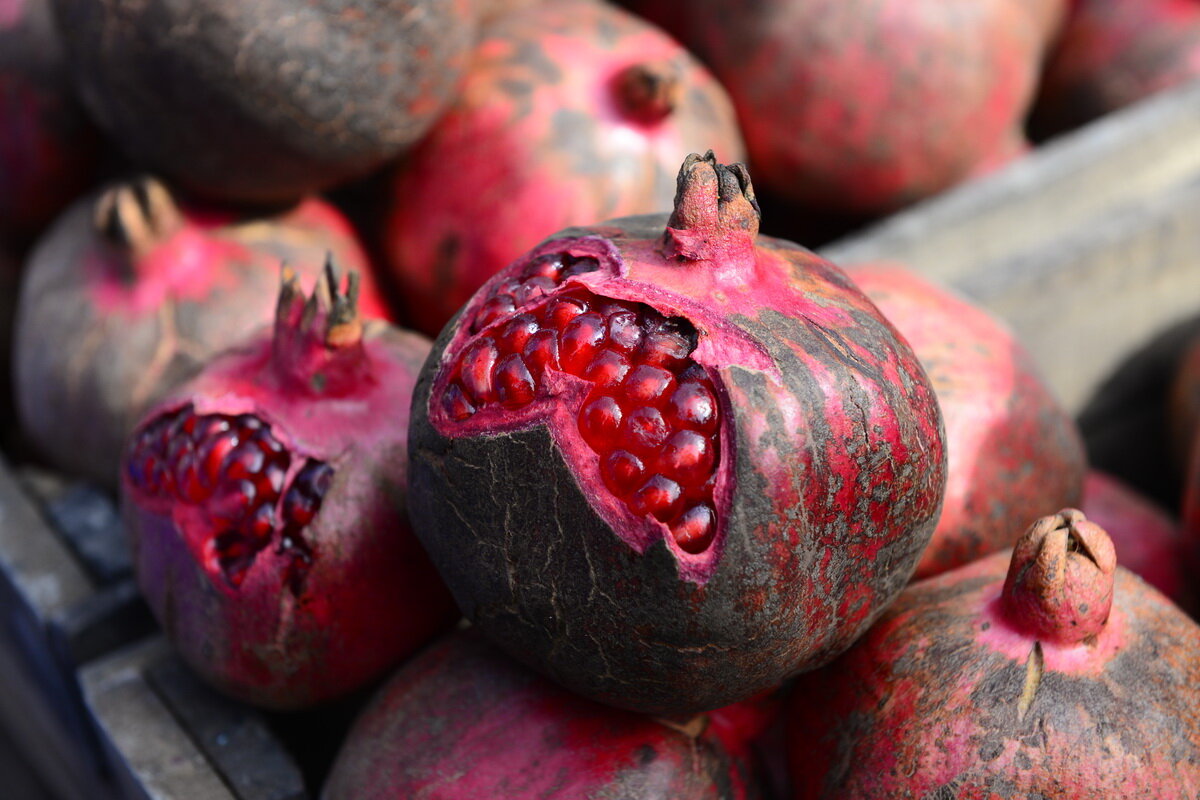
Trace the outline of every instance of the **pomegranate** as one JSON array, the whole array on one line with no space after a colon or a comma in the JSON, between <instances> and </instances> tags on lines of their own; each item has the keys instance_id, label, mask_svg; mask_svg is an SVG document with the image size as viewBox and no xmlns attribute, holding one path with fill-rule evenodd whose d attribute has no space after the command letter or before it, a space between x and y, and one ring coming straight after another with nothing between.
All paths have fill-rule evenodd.
<instances>
[{"instance_id":1,"label":"pomegranate","mask_svg":"<svg viewBox=\"0 0 1200 800\"><path fill-rule=\"evenodd\" d=\"M348 223L330 206L314 198L273 217L238 217L226 212L177 203L165 186L154 179L140 179L112 186L76 204L43 236L28 262L17 313L14 357L19 420L28 440L58 468L115 488L121 448L137 419L159 395L194 374L209 357L271 320L281 260L314 279L330 252L338 263L361 270L367 266L364 252ZM385 313L375 291L368 287L362 294L363 312L369 316Z\"/></svg>"},{"instance_id":2,"label":"pomegranate","mask_svg":"<svg viewBox=\"0 0 1200 800\"><path fill-rule=\"evenodd\" d=\"M1200 723L1194 691L1200 680L1200 628L1155 590L1116 564L1113 546L1104 530L1072 508L1034 522L1010 552L998 553L909 587L860 641L832 666L798 679L792 696L790 757L797 798L932 798L936 797L1191 798L1200 790Z\"/></svg>"},{"instance_id":3,"label":"pomegranate","mask_svg":"<svg viewBox=\"0 0 1200 800\"><path fill-rule=\"evenodd\" d=\"M851 277L909 342L933 384L944 418L947 443L947 482L941 517L914 576L921 579L966 563L990 552L1012 546L1014 540L1013 521L1027 522L1036 519L1044 509L1079 505L1087 462L1082 439L1074 422L1042 380L1030 355L1004 324L968 300L930 282L897 263L871 263L846 268Z\"/></svg>"},{"instance_id":4,"label":"pomegranate","mask_svg":"<svg viewBox=\"0 0 1200 800\"><path fill-rule=\"evenodd\" d=\"M426 131L453 95L476 33L474 0L208 0L201 4L150 0L134 3L97 3L92 0L53 0L83 100L99 123L136 163L161 172L191 191L228 201L267 203L294 201L303 194L371 171L412 144Z\"/></svg>"},{"instance_id":5,"label":"pomegranate","mask_svg":"<svg viewBox=\"0 0 1200 800\"><path fill-rule=\"evenodd\" d=\"M378 693L356 721L338 755L322 793L323 800L418 797L428 800L460 800L464 798L507 798L511 800L575 800L582 798L709 800L758 797L740 762L730 756L707 730L704 717L672 723L598 704L567 692L512 661L469 631L449 635L402 668Z\"/></svg>"},{"instance_id":6,"label":"pomegranate","mask_svg":"<svg viewBox=\"0 0 1200 800\"><path fill-rule=\"evenodd\" d=\"M418 370L429 349L429 340L378 321L363 322L358 313L356 275L352 273L344 295L329 265L307 300L294 272L286 271L274 326L213 360L193 380L173 392L138 425L124 454L121 489L139 587L172 643L195 670L218 688L248 702L275 708L305 707L358 688L416 649L457 617L452 601L407 525L403 485L406 468L407 411Z\"/></svg>"},{"instance_id":7,"label":"pomegranate","mask_svg":"<svg viewBox=\"0 0 1200 800\"><path fill-rule=\"evenodd\" d=\"M1200 3L1195 0L1077 0L1046 67L1030 127L1041 138L1071 129L1165 89L1200 77Z\"/></svg>"},{"instance_id":8,"label":"pomegranate","mask_svg":"<svg viewBox=\"0 0 1200 800\"><path fill-rule=\"evenodd\" d=\"M96 160L98 145L95 131L83 113L70 85L61 43L53 25L49 0L3 0L0 4L0 237L21 238L34 234L88 185Z\"/></svg>"},{"instance_id":9,"label":"pomegranate","mask_svg":"<svg viewBox=\"0 0 1200 800\"><path fill-rule=\"evenodd\" d=\"M680 154L711 147L724 160L741 160L743 151L731 104L718 84L683 48L662 32L607 4L590 0L567 0L533 6L499 17L485 31L461 94L430 134L397 171L391 187L385 235L389 264L406 301L406 316L418 329L434 335L489 277L558 229L610 217L654 212L670 206Z\"/></svg>"},{"instance_id":10,"label":"pomegranate","mask_svg":"<svg viewBox=\"0 0 1200 800\"><path fill-rule=\"evenodd\" d=\"M945 478L941 421L933 391L909 346L838 268L789 242L757 236L759 213L745 167L719 165L712 153L684 160L673 215L637 217L561 232L491 279L442 333L417 385L410 438L410 504L414 526L466 615L506 650L575 691L613 705L664 715L695 713L736 702L833 657L863 631L908 580L936 522Z\"/></svg>"},{"instance_id":11,"label":"pomegranate","mask_svg":"<svg viewBox=\"0 0 1200 800\"><path fill-rule=\"evenodd\" d=\"M734 101L752 165L768 190L817 209L876 215L928 196L1021 154L1027 147L1021 124L1032 98L1044 49L1063 15L1063 0L796 0L694 0L669 28L710 66ZM651 0L651 13L661 20L672 3Z\"/></svg>"},{"instance_id":12,"label":"pomegranate","mask_svg":"<svg viewBox=\"0 0 1200 800\"><path fill-rule=\"evenodd\" d=\"M1183 473L1188 467L1192 447L1200 434L1200 335L1193 335L1188 341L1170 379L1168 392L1167 425L1169 452L1178 472Z\"/></svg>"}]
</instances>

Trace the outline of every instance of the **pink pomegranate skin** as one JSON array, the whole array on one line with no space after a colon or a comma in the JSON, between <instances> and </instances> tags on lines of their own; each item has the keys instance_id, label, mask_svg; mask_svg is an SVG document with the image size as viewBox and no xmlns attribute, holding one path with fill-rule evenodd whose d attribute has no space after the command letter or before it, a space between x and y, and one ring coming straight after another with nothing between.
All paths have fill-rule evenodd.
<instances>
[{"instance_id":1,"label":"pink pomegranate skin","mask_svg":"<svg viewBox=\"0 0 1200 800\"><path fill-rule=\"evenodd\" d=\"M1036 522L1014 548L910 586L861 640L833 665L797 680L792 698L790 755L796 798L921 798L1185 798L1200 790L1200 723L1195 694L1200 675L1200 628L1164 597L1128 571L1116 568L1113 547L1103 530L1069 509Z\"/></svg>"},{"instance_id":2,"label":"pink pomegranate skin","mask_svg":"<svg viewBox=\"0 0 1200 800\"><path fill-rule=\"evenodd\" d=\"M1077 0L1047 63L1032 121L1036 134L1044 136L1071 129L1168 88L1182 84L1200 76L1200 3L1195 0Z\"/></svg>"},{"instance_id":3,"label":"pink pomegranate skin","mask_svg":"<svg viewBox=\"0 0 1200 800\"><path fill-rule=\"evenodd\" d=\"M417 372L430 347L427 338L373 320L364 324L338 295L336 278L323 277L307 304L293 273L281 290L277 324L213 359L196 377L170 394L143 419L125 449L121 473L122 508L131 540L138 585L173 646L195 671L217 688L248 703L278 709L307 707L361 687L409 655L458 617L451 598L408 526L403 492L406 467L407 412ZM227 428L245 427L247 419L266 434L233 436ZM197 421L189 437L172 418ZM205 437L200 432L216 423L217 435Z\"/></svg>"},{"instance_id":4,"label":"pink pomegranate skin","mask_svg":"<svg viewBox=\"0 0 1200 800\"><path fill-rule=\"evenodd\" d=\"M385 245L391 270L406 301L406 319L433 337L487 279L544 238L565 227L618 216L655 212L670 207L680 156L712 148L723 161L743 160L744 151L730 102L716 81L679 44L657 29L604 2L569 0L530 6L498 17L485 31L457 100L395 174L386 218Z\"/></svg>"},{"instance_id":5,"label":"pink pomegranate skin","mask_svg":"<svg viewBox=\"0 0 1200 800\"><path fill-rule=\"evenodd\" d=\"M49 0L0 0L0 237L23 238L32 235L89 185L98 150L96 133L77 102L67 74L61 43L53 25Z\"/></svg>"},{"instance_id":6,"label":"pink pomegranate skin","mask_svg":"<svg viewBox=\"0 0 1200 800\"><path fill-rule=\"evenodd\" d=\"M900 264L874 263L847 267L850 276L909 342L933 384L944 419L947 443L947 482L941 517L914 576L918 579L931 576L1014 544L1014 521L1022 525L1037 518L1045 509L1079 505L1087 463L1082 438L1074 422L1047 387L1028 352L1002 322L960 296L925 279Z\"/></svg>"},{"instance_id":7,"label":"pink pomegranate skin","mask_svg":"<svg viewBox=\"0 0 1200 800\"><path fill-rule=\"evenodd\" d=\"M197 372L210 357L272 320L281 263L286 263L306 278L315 279L329 254L342 266L366 273L367 257L352 227L331 205L314 198L273 216L247 217L223 210L180 204L163 184L148 178L111 186L77 203L45 233L27 262L16 321L15 362L18 411L22 429L31 444L59 469L115 489L120 452L135 422L159 396ZM367 317L386 314L375 288L365 285L359 305Z\"/></svg>"},{"instance_id":8,"label":"pink pomegranate skin","mask_svg":"<svg viewBox=\"0 0 1200 800\"><path fill-rule=\"evenodd\" d=\"M744 167L718 165L711 154L684 161L673 216L635 217L559 233L489 281L439 337L415 391L410 439L410 503L413 525L466 615L506 651L581 694L621 707L663 715L692 714L737 702L832 658L862 632L908 580L936 522L945 479L941 421L933 391L909 346L839 269L791 243L757 236L758 212Z\"/></svg>"},{"instance_id":9,"label":"pink pomegranate skin","mask_svg":"<svg viewBox=\"0 0 1200 800\"><path fill-rule=\"evenodd\" d=\"M376 695L352 727L322 791L322 800L353 800L370 797L419 797L425 800L459 800L463 798L506 798L510 800L598 800L602 798L696 800L747 800L759 796L744 769L707 730L704 717L674 724L598 704L570 693L504 656L469 630L445 637L402 668Z\"/></svg>"},{"instance_id":10,"label":"pink pomegranate skin","mask_svg":"<svg viewBox=\"0 0 1200 800\"><path fill-rule=\"evenodd\" d=\"M695 0L669 29L708 65L732 97L750 155L750 163L763 186L784 197L821 210L870 214L887 212L1011 160L1027 148L1021 125L1034 91L1044 49L1062 14L1062 0L1032 3L997 0L766 0L749 4L735 0Z\"/></svg>"},{"instance_id":11,"label":"pink pomegranate skin","mask_svg":"<svg viewBox=\"0 0 1200 800\"><path fill-rule=\"evenodd\" d=\"M1197 557L1196 544L1185 538L1178 522L1162 508L1121 480L1107 473L1091 468L1085 477L1081 509L1088 518L1109 532L1122 566L1136 574L1194 616L1199 608L1189 572Z\"/></svg>"}]
</instances>

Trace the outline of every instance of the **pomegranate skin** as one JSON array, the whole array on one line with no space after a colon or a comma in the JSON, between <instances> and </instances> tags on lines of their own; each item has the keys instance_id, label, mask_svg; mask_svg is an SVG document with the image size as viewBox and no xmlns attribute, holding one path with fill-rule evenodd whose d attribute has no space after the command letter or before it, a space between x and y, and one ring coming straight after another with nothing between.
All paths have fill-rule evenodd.
<instances>
[{"instance_id":1,"label":"pomegranate skin","mask_svg":"<svg viewBox=\"0 0 1200 800\"><path fill-rule=\"evenodd\" d=\"M907 582L935 524L945 480L941 419L932 390L910 347L839 269L791 243L757 236L757 212L744 170L716 166L710 156L685 160L673 216L634 217L562 232L493 278L441 334L417 385L410 432L410 503L413 525L466 615L506 651L575 691L615 706L664 715L696 713L737 702L830 659L851 642ZM686 515L675 520L640 511L646 498L669 497L657 472L631 496L618 493L604 469L621 450L593 450L585 438L587 382L552 370L531 404L515 410L488 405L459 422L451 419L459 378L508 317L488 320L505 286L550 259L592 267L564 278L540 307L550 318L571 295L590 296L597 308L626 304L695 332L678 384L701 372L716 411L709 476L680 491L705 490L712 525L697 539ZM629 420L644 421L655 406L627 404ZM667 455L627 443L652 465Z\"/></svg>"},{"instance_id":2,"label":"pomegranate skin","mask_svg":"<svg viewBox=\"0 0 1200 800\"><path fill-rule=\"evenodd\" d=\"M433 337L488 278L556 230L601 219L659 211L670 206L680 155L712 148L723 161L743 160L744 151L730 102L714 78L668 35L609 4L592 0L571 0L533 6L499 16L485 31L457 100L397 171L391 185L384 238L389 264L406 304L406 319Z\"/></svg>"},{"instance_id":3,"label":"pomegranate skin","mask_svg":"<svg viewBox=\"0 0 1200 800\"><path fill-rule=\"evenodd\" d=\"M206 360L272 319L280 266L284 261L304 276L315 278L330 253L344 267L366 272L368 258L348 222L331 205L314 198L273 216L248 217L221 210L177 203L165 186L154 179L140 179L111 186L78 202L46 232L27 261L17 312L14 358L19 419L28 441L57 468L115 489L120 452L136 420L164 393L197 372ZM369 317L386 314L376 289L366 284L359 304Z\"/></svg>"},{"instance_id":4,"label":"pomegranate skin","mask_svg":"<svg viewBox=\"0 0 1200 800\"><path fill-rule=\"evenodd\" d=\"M921 277L900 264L876 263L848 266L847 273L907 339L931 380L944 418L947 443L947 482L941 517L913 578L929 577L1012 545L1017 532L1013 528L1033 521L1047 508L1073 507L1080 503L1086 465L1083 441L1075 423L1046 386L1028 352L1003 323L964 298Z\"/></svg>"},{"instance_id":5,"label":"pomegranate skin","mask_svg":"<svg viewBox=\"0 0 1200 800\"><path fill-rule=\"evenodd\" d=\"M1016 553L998 553L909 587L866 635L838 661L797 681L792 695L790 753L796 798L927 798L932 797L1185 798L1200 790L1200 723L1194 691L1200 676L1200 629L1162 595L1122 568L1116 568L1110 541L1097 539L1094 525L1075 546L1061 540L1024 555L1027 538L1019 540ZM1020 600L1057 598L1066 598L1066 606L1043 605L1039 613ZM1064 510L1059 518L1075 515L1074 531L1090 525L1078 511ZM1043 587L1020 599L1021 587L1032 589L1041 580Z\"/></svg>"},{"instance_id":6,"label":"pomegranate skin","mask_svg":"<svg viewBox=\"0 0 1200 800\"><path fill-rule=\"evenodd\" d=\"M416 375L429 349L428 339L376 320L363 323L350 345L338 341L337 303L303 302L293 276L282 291L277 324L217 357L148 413L129 440L121 470L122 511L129 534L138 586L173 647L194 670L217 689L248 703L274 709L304 708L346 694L374 680L458 618L452 600L407 524L403 487L406 469L407 414ZM222 491L232 479L238 448L227 455L208 497L190 503L179 496L187 484L182 454L163 468L173 476L174 493L148 486L146 460L163 458L145 443L156 438L155 425L181 413L200 420L257 418L288 458L268 518L272 524L258 544L237 536L247 528L222 516ZM308 524L293 526L288 497L314 463L330 475ZM328 298L337 278L322 279L313 295ZM205 450L198 446L192 474L201 473Z\"/></svg>"},{"instance_id":7,"label":"pomegranate skin","mask_svg":"<svg viewBox=\"0 0 1200 800\"><path fill-rule=\"evenodd\" d=\"M347 800L370 797L420 797L429 800L457 800L461 798L509 798L513 800L571 800L594 798L701 800L749 800L758 796L741 763L730 757L707 730L704 717L673 724L598 704L567 692L504 656L471 630L446 636L402 668L377 694L353 725L322 791L322 800Z\"/></svg>"}]
</instances>

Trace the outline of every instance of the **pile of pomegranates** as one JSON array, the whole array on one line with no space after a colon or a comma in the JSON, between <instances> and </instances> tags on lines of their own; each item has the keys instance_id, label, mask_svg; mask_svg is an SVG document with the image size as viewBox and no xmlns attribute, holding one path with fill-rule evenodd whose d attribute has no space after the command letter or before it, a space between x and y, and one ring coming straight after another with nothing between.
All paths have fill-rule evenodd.
<instances>
[{"instance_id":1,"label":"pile of pomegranates","mask_svg":"<svg viewBox=\"0 0 1200 800\"><path fill-rule=\"evenodd\" d=\"M866 222L1021 157L1036 142L1200 72L1200 5L1193 0L757 0L397 0L302 0L100 3L83 0L0 0L0 406L5 460L93 485L120 508L137 587L175 654L218 692L287 720L348 707L354 726L324 731L332 764L312 776L326 800L383 796L465 798L1168 797L1200 794L1200 726L1196 712L1200 546L1200 341L1181 353L1164 411L1178 506L1164 508L1089 464L1082 435L1012 331L970 301L897 264L835 265L778 234L833 215ZM762 209L755 182L780 199Z\"/></svg>"}]
</instances>

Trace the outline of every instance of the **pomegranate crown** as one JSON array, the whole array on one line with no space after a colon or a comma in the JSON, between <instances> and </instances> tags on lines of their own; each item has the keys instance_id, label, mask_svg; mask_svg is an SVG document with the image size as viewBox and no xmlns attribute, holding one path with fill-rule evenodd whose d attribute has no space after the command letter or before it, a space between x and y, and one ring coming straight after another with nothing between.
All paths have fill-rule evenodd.
<instances>
[{"instance_id":1,"label":"pomegranate crown","mask_svg":"<svg viewBox=\"0 0 1200 800\"><path fill-rule=\"evenodd\" d=\"M173 234L182 225L183 217L169 190L161 181L151 176L143 176L108 188L99 197L93 210L93 225L100 237L111 245L129 252L133 261L139 261L161 242Z\"/></svg>"},{"instance_id":2,"label":"pomegranate crown","mask_svg":"<svg viewBox=\"0 0 1200 800\"><path fill-rule=\"evenodd\" d=\"M761 214L747 168L741 163L720 165L710 149L704 156L693 153L686 157L677 176L677 187L673 210L663 237L664 255L685 261L720 260L727 263L753 259L754 241L759 229Z\"/></svg>"},{"instance_id":3,"label":"pomegranate crown","mask_svg":"<svg viewBox=\"0 0 1200 800\"><path fill-rule=\"evenodd\" d=\"M1044 640L1062 645L1076 644L1097 636L1107 622L1112 602L1116 562L1115 549L1107 533L1099 526L1087 520L1081 511L1069 508L1035 521L1015 545L1003 592L1004 608L1012 623Z\"/></svg>"},{"instance_id":4,"label":"pomegranate crown","mask_svg":"<svg viewBox=\"0 0 1200 800\"><path fill-rule=\"evenodd\" d=\"M662 121L674 112L679 103L681 94L684 89L680 65L673 59L632 64L619 71L613 78L612 89L619 108L629 118L646 125L651 125Z\"/></svg>"}]
</instances>

